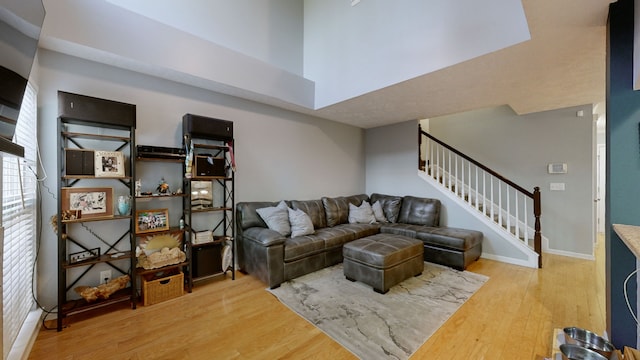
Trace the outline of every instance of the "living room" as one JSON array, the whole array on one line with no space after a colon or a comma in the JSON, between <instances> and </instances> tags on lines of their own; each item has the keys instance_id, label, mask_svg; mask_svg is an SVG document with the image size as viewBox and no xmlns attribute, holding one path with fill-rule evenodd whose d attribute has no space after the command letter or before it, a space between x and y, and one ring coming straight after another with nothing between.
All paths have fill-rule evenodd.
<instances>
[{"instance_id":1,"label":"living room","mask_svg":"<svg viewBox=\"0 0 640 360\"><path fill-rule=\"evenodd\" d=\"M50 40L48 44L40 48L34 75L38 84L41 156L47 173L55 175L55 139L47 136L55 127L57 112L56 91L61 90L136 104L138 123L135 141L140 144L179 146L181 142L180 119L186 113L208 115L231 120L236 124L236 155L238 160L237 183L239 200L274 200L299 198L309 199L377 191L387 193L433 196L433 190L423 188L418 179L406 179L404 174L415 175L415 120L405 121L390 126L363 128L325 119L307 111L298 112L299 106L290 104L280 108L243 98L217 92L210 89L187 85L192 78L181 79L165 79L157 77L146 68L138 72L120 68L72 55L79 50L69 46L68 54L62 52L63 45ZM55 304L56 258L42 257L39 262L38 292L41 302L48 306ZM44 253L55 253L55 234L46 228L42 240ZM55 213L55 200L44 197L43 217L47 218ZM405 163L411 165L398 170L395 177L376 176L392 165L396 168ZM469 221L451 214L459 214L451 207L445 220L452 224L462 224ZM388 135L394 145L376 147L371 139L379 139L383 133ZM56 189L55 177L51 176L44 184L51 189ZM187 54L176 51L175 57L188 58ZM578 236L588 245L592 239L583 239L588 236ZM574 109L591 113L590 107ZM247 75L245 81L251 81L255 74ZM99 3L98 7L115 5ZM60 45L57 51L49 49ZM54 6L45 2L45 7Z\"/></svg>"}]
</instances>

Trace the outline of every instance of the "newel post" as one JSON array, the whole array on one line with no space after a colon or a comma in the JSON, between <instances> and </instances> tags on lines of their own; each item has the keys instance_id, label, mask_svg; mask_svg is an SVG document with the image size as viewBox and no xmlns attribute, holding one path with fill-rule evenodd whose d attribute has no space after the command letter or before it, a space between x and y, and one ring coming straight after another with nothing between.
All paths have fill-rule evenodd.
<instances>
[{"instance_id":1,"label":"newel post","mask_svg":"<svg viewBox=\"0 0 640 360\"><path fill-rule=\"evenodd\" d=\"M423 161L422 160L422 132L421 125L422 124L418 123L418 152L419 156L418 163L418 169L421 169Z\"/></svg>"},{"instance_id":2,"label":"newel post","mask_svg":"<svg viewBox=\"0 0 640 360\"><path fill-rule=\"evenodd\" d=\"M541 224L540 220L541 214L541 193L539 187L535 187L533 195L534 207L535 225L534 246L535 252L539 255L538 260L538 267L542 269L542 245Z\"/></svg>"}]
</instances>

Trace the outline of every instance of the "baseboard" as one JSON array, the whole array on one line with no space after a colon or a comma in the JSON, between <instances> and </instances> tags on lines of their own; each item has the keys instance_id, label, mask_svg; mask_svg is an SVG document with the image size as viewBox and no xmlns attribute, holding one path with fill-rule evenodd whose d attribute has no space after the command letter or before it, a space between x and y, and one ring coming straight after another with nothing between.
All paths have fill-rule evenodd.
<instances>
[{"instance_id":1,"label":"baseboard","mask_svg":"<svg viewBox=\"0 0 640 360\"><path fill-rule=\"evenodd\" d=\"M481 258L498 261L500 262L521 266L531 268L537 268L537 261L535 265L526 260L522 259L518 259L510 257L506 257L493 254L483 253L481 256Z\"/></svg>"},{"instance_id":2,"label":"baseboard","mask_svg":"<svg viewBox=\"0 0 640 360\"><path fill-rule=\"evenodd\" d=\"M569 257L582 259L587 260L595 260L595 256L592 254L585 254L566 251L560 250L551 249L547 248L546 250L545 248L545 253Z\"/></svg>"},{"instance_id":3,"label":"baseboard","mask_svg":"<svg viewBox=\"0 0 640 360\"><path fill-rule=\"evenodd\" d=\"M17 338L8 355L6 360L18 360L27 359L39 332L40 328L40 323L44 312L38 308L28 314L21 328Z\"/></svg>"}]
</instances>

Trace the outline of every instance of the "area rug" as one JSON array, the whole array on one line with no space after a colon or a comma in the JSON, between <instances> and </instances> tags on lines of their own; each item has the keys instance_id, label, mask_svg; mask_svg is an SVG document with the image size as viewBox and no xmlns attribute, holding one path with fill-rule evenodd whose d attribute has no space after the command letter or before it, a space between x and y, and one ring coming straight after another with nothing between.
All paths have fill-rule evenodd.
<instances>
[{"instance_id":1,"label":"area rug","mask_svg":"<svg viewBox=\"0 0 640 360\"><path fill-rule=\"evenodd\" d=\"M407 359L466 301L487 281L488 277L466 271L462 272L446 267L425 262L424 274L409 279L393 287L385 295L374 292L370 286L360 282L352 282L345 279L341 263L284 283L277 289L267 289L284 304L314 325L361 359Z\"/></svg>"}]
</instances>

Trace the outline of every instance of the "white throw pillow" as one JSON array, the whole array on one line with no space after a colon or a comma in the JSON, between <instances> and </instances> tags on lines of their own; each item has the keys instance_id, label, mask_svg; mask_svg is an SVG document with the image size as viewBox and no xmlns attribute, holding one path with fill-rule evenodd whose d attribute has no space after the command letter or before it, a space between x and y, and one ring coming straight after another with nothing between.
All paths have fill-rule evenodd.
<instances>
[{"instance_id":1,"label":"white throw pillow","mask_svg":"<svg viewBox=\"0 0 640 360\"><path fill-rule=\"evenodd\" d=\"M299 209L294 210L290 208L288 210L289 219L291 226L291 237L295 237L300 236L313 234L315 232L313 224L311 218L303 211Z\"/></svg>"},{"instance_id":2,"label":"white throw pillow","mask_svg":"<svg viewBox=\"0 0 640 360\"><path fill-rule=\"evenodd\" d=\"M265 222L267 224L268 228L276 231L282 235L287 236L291 234L291 228L289 220L288 207L284 201L282 201L275 207L268 207L264 208L256 209L256 211L259 215Z\"/></svg>"},{"instance_id":3,"label":"white throw pillow","mask_svg":"<svg viewBox=\"0 0 640 360\"><path fill-rule=\"evenodd\" d=\"M381 204L380 201L376 201L371 207L375 218L377 222L387 223L388 221L386 218Z\"/></svg>"},{"instance_id":4,"label":"white throw pillow","mask_svg":"<svg viewBox=\"0 0 640 360\"><path fill-rule=\"evenodd\" d=\"M370 205L367 201L363 201L359 208L352 204L349 204L349 214L348 219L349 223L375 223L376 219L373 213L372 209Z\"/></svg>"}]
</instances>

